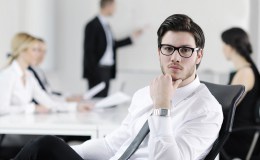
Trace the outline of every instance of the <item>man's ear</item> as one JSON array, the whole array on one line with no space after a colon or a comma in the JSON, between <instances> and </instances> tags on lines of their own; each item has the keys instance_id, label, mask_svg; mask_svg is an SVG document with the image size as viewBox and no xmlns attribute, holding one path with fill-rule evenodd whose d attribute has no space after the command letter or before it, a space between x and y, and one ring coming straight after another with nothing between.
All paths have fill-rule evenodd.
<instances>
[{"instance_id":1,"label":"man's ear","mask_svg":"<svg viewBox=\"0 0 260 160\"><path fill-rule=\"evenodd\" d=\"M203 48L202 50L201 48L197 54L197 57L196 64L199 64L201 62L204 52Z\"/></svg>"}]
</instances>

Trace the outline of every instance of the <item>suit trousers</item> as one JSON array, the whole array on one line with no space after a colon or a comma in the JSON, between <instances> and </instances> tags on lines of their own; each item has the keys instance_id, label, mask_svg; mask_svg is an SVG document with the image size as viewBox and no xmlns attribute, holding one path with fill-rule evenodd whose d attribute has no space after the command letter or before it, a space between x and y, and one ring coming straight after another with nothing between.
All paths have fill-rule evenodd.
<instances>
[{"instance_id":1,"label":"suit trousers","mask_svg":"<svg viewBox=\"0 0 260 160\"><path fill-rule=\"evenodd\" d=\"M112 67L110 66L99 66L96 70L92 71L94 72L93 76L88 78L88 82L89 86L90 89L98 84L102 82L105 82L106 85L104 89L96 95L93 97L107 97L108 95L110 84L110 80L112 76Z\"/></svg>"},{"instance_id":2,"label":"suit trousers","mask_svg":"<svg viewBox=\"0 0 260 160\"><path fill-rule=\"evenodd\" d=\"M60 138L53 136L43 136L38 138L37 138L27 143L23 148L17 155L13 160L83 160L73 149L62 140Z\"/></svg>"}]
</instances>

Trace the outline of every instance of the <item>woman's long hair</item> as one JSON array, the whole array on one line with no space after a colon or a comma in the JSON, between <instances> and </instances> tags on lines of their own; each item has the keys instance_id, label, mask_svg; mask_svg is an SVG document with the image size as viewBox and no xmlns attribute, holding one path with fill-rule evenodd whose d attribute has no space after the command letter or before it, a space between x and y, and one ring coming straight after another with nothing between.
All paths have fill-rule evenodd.
<instances>
[{"instance_id":1,"label":"woman's long hair","mask_svg":"<svg viewBox=\"0 0 260 160\"><path fill-rule=\"evenodd\" d=\"M229 45L233 48L243 57L244 57L250 64L252 60L250 56L252 53L252 47L250 43L249 38L246 32L240 28L230 28L222 33L221 37L223 41L224 42Z\"/></svg>"},{"instance_id":2,"label":"woman's long hair","mask_svg":"<svg viewBox=\"0 0 260 160\"><path fill-rule=\"evenodd\" d=\"M255 80L260 80L260 75L258 70L256 66L251 57L252 52L253 52L251 44L249 40L249 36L248 35L243 29L236 27L235 27L227 30L222 33L221 37L224 43L225 43L235 49L237 52L239 54L246 59L246 61L250 63L253 69L257 71L258 73L258 77L254 77L257 79Z\"/></svg>"}]
</instances>

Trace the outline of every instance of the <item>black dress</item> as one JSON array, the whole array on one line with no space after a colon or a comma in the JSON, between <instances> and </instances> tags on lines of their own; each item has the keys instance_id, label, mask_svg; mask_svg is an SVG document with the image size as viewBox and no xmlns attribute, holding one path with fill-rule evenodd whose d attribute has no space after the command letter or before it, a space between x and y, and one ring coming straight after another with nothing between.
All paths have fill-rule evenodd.
<instances>
[{"instance_id":1,"label":"black dress","mask_svg":"<svg viewBox=\"0 0 260 160\"><path fill-rule=\"evenodd\" d=\"M256 102L260 94L260 78L258 70L254 67L251 67L254 73L255 78L255 82L253 87L245 96L238 106L237 106L235 115L234 119L233 128L242 127L244 126L255 125L254 115L255 113L255 108ZM246 132L232 133L230 136L224 146L224 147L225 152L232 158L236 158L234 157L240 158L244 160L249 150L253 137L253 132L248 131L244 131ZM231 84L231 82L234 76L237 72L231 72L230 77L229 84ZM260 152L260 146L258 145L256 150L258 150L258 155Z\"/></svg>"}]
</instances>

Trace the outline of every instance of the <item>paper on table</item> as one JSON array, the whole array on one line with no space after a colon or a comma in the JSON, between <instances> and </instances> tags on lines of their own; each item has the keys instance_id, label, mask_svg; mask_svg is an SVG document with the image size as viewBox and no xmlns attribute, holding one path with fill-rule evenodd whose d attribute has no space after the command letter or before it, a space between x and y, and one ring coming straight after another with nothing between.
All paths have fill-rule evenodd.
<instances>
[{"instance_id":1,"label":"paper on table","mask_svg":"<svg viewBox=\"0 0 260 160\"><path fill-rule=\"evenodd\" d=\"M106 82L102 82L97 85L93 87L85 93L83 98L86 99L84 100L90 99L104 89L106 84L104 83Z\"/></svg>"},{"instance_id":2,"label":"paper on table","mask_svg":"<svg viewBox=\"0 0 260 160\"><path fill-rule=\"evenodd\" d=\"M119 92L117 92L101 100L95 104L95 108L105 108L114 106L130 101L131 97L125 94L126 93Z\"/></svg>"}]
</instances>

